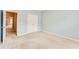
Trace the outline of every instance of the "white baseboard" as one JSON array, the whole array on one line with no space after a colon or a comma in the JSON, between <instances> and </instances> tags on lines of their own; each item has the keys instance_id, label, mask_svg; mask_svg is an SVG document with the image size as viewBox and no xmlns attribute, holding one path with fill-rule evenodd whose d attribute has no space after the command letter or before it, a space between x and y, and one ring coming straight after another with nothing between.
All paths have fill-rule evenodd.
<instances>
[{"instance_id":1,"label":"white baseboard","mask_svg":"<svg viewBox=\"0 0 79 59\"><path fill-rule=\"evenodd\" d=\"M52 33L47 31L42 31L48 33L52 35L57 35L55 36L61 37L67 39L74 40L75 41L79 41L78 39L73 38L62 35L56 33Z\"/></svg>"},{"instance_id":2,"label":"white baseboard","mask_svg":"<svg viewBox=\"0 0 79 59\"><path fill-rule=\"evenodd\" d=\"M17 35L18 37L21 36L28 34L33 33L33 32L28 33L28 32L24 33L19 33L19 35ZM37 32L38 32L38 31L37 30Z\"/></svg>"},{"instance_id":3,"label":"white baseboard","mask_svg":"<svg viewBox=\"0 0 79 59\"><path fill-rule=\"evenodd\" d=\"M28 34L26 33L19 33L17 36L17 37L22 36Z\"/></svg>"}]
</instances>

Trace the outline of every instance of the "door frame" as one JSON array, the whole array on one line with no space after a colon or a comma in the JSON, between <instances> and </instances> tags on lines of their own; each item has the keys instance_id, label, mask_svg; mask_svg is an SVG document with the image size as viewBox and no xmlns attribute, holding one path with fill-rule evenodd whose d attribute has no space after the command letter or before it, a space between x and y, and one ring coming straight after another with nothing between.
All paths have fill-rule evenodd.
<instances>
[{"instance_id":1,"label":"door frame","mask_svg":"<svg viewBox=\"0 0 79 59\"><path fill-rule=\"evenodd\" d=\"M1 10L1 43L3 43L3 10Z\"/></svg>"},{"instance_id":2,"label":"door frame","mask_svg":"<svg viewBox=\"0 0 79 59\"><path fill-rule=\"evenodd\" d=\"M15 14L14 17L14 18L16 21L16 32L15 33L17 37L17 12L6 11L6 13L11 13ZM15 26L15 24L12 25ZM15 22L14 20L13 23ZM5 31L6 31L6 30L5 29Z\"/></svg>"}]
</instances>

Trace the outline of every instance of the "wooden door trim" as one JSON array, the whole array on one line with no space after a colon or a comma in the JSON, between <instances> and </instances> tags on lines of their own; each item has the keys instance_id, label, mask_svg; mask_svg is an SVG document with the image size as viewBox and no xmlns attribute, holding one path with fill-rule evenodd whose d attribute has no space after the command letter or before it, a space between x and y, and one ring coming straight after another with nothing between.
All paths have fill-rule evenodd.
<instances>
[{"instance_id":1,"label":"wooden door trim","mask_svg":"<svg viewBox=\"0 0 79 59\"><path fill-rule=\"evenodd\" d=\"M17 36L17 12L12 12L6 11L6 17L8 12L9 13L15 14L13 16L15 20L16 18L16 28L15 32ZM15 26L15 24L12 25ZM12 16L12 15L11 14L11 16ZM13 20L13 22L14 22L14 21Z\"/></svg>"}]
</instances>

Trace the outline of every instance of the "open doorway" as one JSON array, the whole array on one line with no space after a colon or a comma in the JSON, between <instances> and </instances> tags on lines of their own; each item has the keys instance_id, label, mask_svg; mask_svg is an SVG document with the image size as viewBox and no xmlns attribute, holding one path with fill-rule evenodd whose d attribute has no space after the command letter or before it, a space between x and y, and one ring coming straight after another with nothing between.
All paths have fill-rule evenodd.
<instances>
[{"instance_id":1,"label":"open doorway","mask_svg":"<svg viewBox=\"0 0 79 59\"><path fill-rule=\"evenodd\" d=\"M13 12L6 12L6 37L13 37L17 35L17 13Z\"/></svg>"}]
</instances>

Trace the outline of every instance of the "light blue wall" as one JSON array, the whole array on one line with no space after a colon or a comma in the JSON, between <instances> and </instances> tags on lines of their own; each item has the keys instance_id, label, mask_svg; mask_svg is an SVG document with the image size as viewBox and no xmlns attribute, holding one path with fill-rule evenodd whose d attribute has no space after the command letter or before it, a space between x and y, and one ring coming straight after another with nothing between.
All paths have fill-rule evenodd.
<instances>
[{"instance_id":1,"label":"light blue wall","mask_svg":"<svg viewBox=\"0 0 79 59\"><path fill-rule=\"evenodd\" d=\"M41 24L40 26L41 20L41 12L38 10L39 11L35 10L20 10L19 18L18 22L19 21L18 25L19 24L18 26L20 27L19 32L24 33L28 32L27 31L27 16L30 14L37 15L38 17L38 31L41 31Z\"/></svg>"},{"instance_id":2,"label":"light blue wall","mask_svg":"<svg viewBox=\"0 0 79 59\"><path fill-rule=\"evenodd\" d=\"M18 13L17 18L17 34L18 36L23 35L27 33L27 18L28 14L30 14L37 15L39 20L38 21L38 31L41 31L41 11L39 10L17 10L13 11L10 12L17 12Z\"/></svg>"},{"instance_id":3,"label":"light blue wall","mask_svg":"<svg viewBox=\"0 0 79 59\"><path fill-rule=\"evenodd\" d=\"M66 36L73 38L79 39L79 11L73 11L69 10L71 11L66 10L62 11L64 10L58 11L59 10L55 11L56 10L50 11L51 10L43 12L42 23L42 30L45 31L53 33L55 33Z\"/></svg>"}]
</instances>

